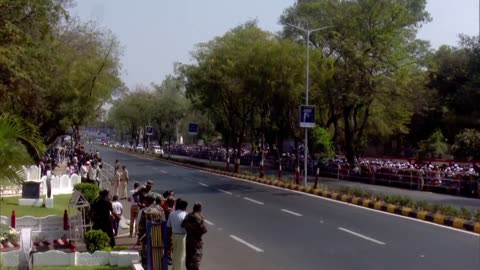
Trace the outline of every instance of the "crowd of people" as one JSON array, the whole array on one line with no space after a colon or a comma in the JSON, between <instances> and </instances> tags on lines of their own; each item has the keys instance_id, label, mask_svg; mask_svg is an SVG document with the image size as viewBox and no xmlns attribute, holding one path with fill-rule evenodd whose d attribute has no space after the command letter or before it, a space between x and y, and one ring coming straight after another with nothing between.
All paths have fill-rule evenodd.
<instances>
[{"instance_id":1,"label":"crowd of people","mask_svg":"<svg viewBox=\"0 0 480 270\"><path fill-rule=\"evenodd\" d=\"M91 216L93 223L93 229L102 230L109 236L111 246L115 246L115 238L118 234L120 221L125 212L123 204L130 205L129 237L137 237L138 242L142 247L141 251L142 265L146 266L147 243L146 230L147 221L158 223L165 223L168 229L167 235L157 234L151 235L160 239L151 239L151 243L161 243L168 242L169 245L151 248L150 252L156 252L161 256L166 255L174 270L191 269L199 269L202 256L203 243L201 236L207 232L202 214L202 206L199 202L194 204L191 212L187 213L188 202L180 198L176 198L173 191L168 190L160 194L153 191L153 181L148 181L143 185L137 182L133 183L133 189L128 191L128 196L123 197L123 188L128 186L128 172L125 165L121 166L117 161L115 165L115 173L113 185L111 189L115 194L111 195L108 189L100 191L99 198L91 207L92 211ZM125 174L125 180L121 180Z\"/></svg>"}]
</instances>

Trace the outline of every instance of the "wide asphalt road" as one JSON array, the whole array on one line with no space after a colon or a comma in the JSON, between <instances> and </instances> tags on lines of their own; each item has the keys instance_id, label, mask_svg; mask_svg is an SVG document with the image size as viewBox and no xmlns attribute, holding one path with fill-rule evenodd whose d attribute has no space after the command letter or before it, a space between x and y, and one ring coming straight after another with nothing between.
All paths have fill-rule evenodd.
<instances>
[{"instance_id":1,"label":"wide asphalt road","mask_svg":"<svg viewBox=\"0 0 480 270\"><path fill-rule=\"evenodd\" d=\"M161 192L167 189L173 189L179 197L186 199L190 204L189 210L195 201L199 201L203 203L209 231L204 238L205 247L202 269L220 270L229 269L299 269L356 270L361 269L376 270L393 269L476 270L480 269L480 239L478 235L425 223L414 220L289 191L190 169L115 151L107 148L98 147L104 160L112 165L115 159L128 166L131 179L140 181L153 180L155 190Z\"/></svg>"}]
</instances>

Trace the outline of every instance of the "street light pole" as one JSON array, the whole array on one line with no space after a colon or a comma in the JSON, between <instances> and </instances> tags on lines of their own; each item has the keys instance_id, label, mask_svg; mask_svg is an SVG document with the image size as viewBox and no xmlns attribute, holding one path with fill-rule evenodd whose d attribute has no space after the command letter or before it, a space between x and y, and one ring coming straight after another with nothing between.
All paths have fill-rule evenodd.
<instances>
[{"instance_id":1,"label":"street light pole","mask_svg":"<svg viewBox=\"0 0 480 270\"><path fill-rule=\"evenodd\" d=\"M306 86L305 101L305 105L308 105L309 91L309 43L311 33L312 33L329 28L334 27L332 26L328 26L315 29L304 29L300 27L290 24L287 23L287 25L303 32L306 34ZM307 187L308 173L308 130L309 129L305 128L304 154L304 186Z\"/></svg>"}]
</instances>

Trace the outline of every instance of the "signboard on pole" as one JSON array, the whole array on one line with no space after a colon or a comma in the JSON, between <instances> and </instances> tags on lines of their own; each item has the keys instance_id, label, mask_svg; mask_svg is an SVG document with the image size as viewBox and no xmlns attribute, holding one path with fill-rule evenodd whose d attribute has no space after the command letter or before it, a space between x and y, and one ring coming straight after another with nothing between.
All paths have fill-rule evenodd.
<instances>
[{"instance_id":1,"label":"signboard on pole","mask_svg":"<svg viewBox=\"0 0 480 270\"><path fill-rule=\"evenodd\" d=\"M311 128L315 127L315 106L303 105L301 105L300 108L300 127L307 128Z\"/></svg>"},{"instance_id":2,"label":"signboard on pole","mask_svg":"<svg viewBox=\"0 0 480 270\"><path fill-rule=\"evenodd\" d=\"M188 131L190 135L197 135L198 133L198 124L194 123L189 123L188 127Z\"/></svg>"},{"instance_id":3,"label":"signboard on pole","mask_svg":"<svg viewBox=\"0 0 480 270\"><path fill-rule=\"evenodd\" d=\"M153 127L151 126L147 126L146 129L146 135L148 136L152 136L153 134Z\"/></svg>"}]
</instances>

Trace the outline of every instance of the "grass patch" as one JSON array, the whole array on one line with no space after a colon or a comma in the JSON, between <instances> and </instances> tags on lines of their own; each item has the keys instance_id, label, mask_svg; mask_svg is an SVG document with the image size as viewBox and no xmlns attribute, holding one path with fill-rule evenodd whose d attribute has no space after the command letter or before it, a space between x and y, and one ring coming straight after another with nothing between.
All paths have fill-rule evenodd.
<instances>
[{"instance_id":1,"label":"grass patch","mask_svg":"<svg viewBox=\"0 0 480 270\"><path fill-rule=\"evenodd\" d=\"M70 193L65 195L54 195L54 207L52 208L39 207L25 206L19 206L18 201L20 197L6 197L0 199L0 215L9 217L14 209L17 217L26 216L42 217L50 215L64 216L63 215L66 208L68 211L69 201L71 197ZM76 213L69 213L70 216ZM75 208L70 210L75 211Z\"/></svg>"}]
</instances>

